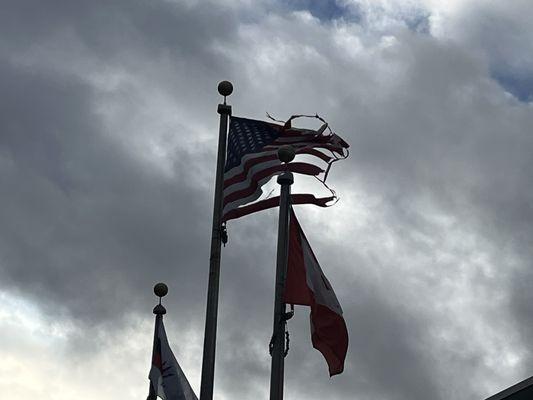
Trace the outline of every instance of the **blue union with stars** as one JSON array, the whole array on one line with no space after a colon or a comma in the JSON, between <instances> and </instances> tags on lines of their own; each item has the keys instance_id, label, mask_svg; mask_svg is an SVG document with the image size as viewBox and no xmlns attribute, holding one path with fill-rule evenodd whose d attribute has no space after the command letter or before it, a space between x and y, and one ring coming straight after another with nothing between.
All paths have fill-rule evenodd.
<instances>
[{"instance_id":1,"label":"blue union with stars","mask_svg":"<svg viewBox=\"0 0 533 400\"><path fill-rule=\"evenodd\" d=\"M248 154L259 152L266 146L272 143L280 136L282 127L281 126L262 121L236 117L231 117L228 139L227 156L225 170L226 172L241 164L242 157Z\"/></svg>"}]
</instances>

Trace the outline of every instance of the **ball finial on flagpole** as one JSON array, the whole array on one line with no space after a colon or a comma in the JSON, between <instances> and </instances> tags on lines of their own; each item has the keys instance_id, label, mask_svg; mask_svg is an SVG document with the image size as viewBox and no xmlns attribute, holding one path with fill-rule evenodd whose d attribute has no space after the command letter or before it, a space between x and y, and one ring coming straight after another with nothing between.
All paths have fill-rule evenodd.
<instances>
[{"instance_id":1,"label":"ball finial on flagpole","mask_svg":"<svg viewBox=\"0 0 533 400\"><path fill-rule=\"evenodd\" d=\"M160 298L166 296L168 292L168 286L164 283L157 283L154 287L154 294Z\"/></svg>"},{"instance_id":2,"label":"ball finial on flagpole","mask_svg":"<svg viewBox=\"0 0 533 400\"><path fill-rule=\"evenodd\" d=\"M153 308L153 313L157 315L162 315L166 313L166 309L162 306L161 301L162 297L164 297L168 292L168 286L164 283L157 283L154 287L154 294L159 297L159 304L155 306L154 310Z\"/></svg>"},{"instance_id":3,"label":"ball finial on flagpole","mask_svg":"<svg viewBox=\"0 0 533 400\"><path fill-rule=\"evenodd\" d=\"M221 81L218 85L218 90L219 94L225 97L230 95L233 91L233 86L231 82L224 80L225 81Z\"/></svg>"},{"instance_id":4,"label":"ball finial on flagpole","mask_svg":"<svg viewBox=\"0 0 533 400\"><path fill-rule=\"evenodd\" d=\"M291 161L295 158L295 150L293 146L289 145L282 145L278 150L278 157L281 161L285 163L289 163Z\"/></svg>"}]
</instances>

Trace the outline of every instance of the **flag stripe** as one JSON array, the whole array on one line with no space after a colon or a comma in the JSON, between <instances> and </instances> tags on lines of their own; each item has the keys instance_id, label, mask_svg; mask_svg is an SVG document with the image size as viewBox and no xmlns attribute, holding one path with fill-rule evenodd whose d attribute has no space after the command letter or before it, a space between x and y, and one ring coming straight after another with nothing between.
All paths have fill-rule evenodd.
<instances>
[{"instance_id":1,"label":"flag stripe","mask_svg":"<svg viewBox=\"0 0 533 400\"><path fill-rule=\"evenodd\" d=\"M222 220L227 221L241 217L256 212L279 206L279 196L270 198L238 208L230 210L224 214ZM329 207L328 203L334 201L335 197L333 196L318 198L311 194L291 194L291 204L295 205L300 204L312 204L321 207Z\"/></svg>"},{"instance_id":2,"label":"flag stripe","mask_svg":"<svg viewBox=\"0 0 533 400\"><path fill-rule=\"evenodd\" d=\"M333 145L329 143L320 143L306 142L302 142L304 143L295 144L293 147L296 149L301 146L302 147L323 148L329 150L338 154L342 156L345 148L341 146ZM280 146L268 145L263 148L265 150L272 151L276 151L276 153Z\"/></svg>"},{"instance_id":3,"label":"flag stripe","mask_svg":"<svg viewBox=\"0 0 533 400\"><path fill-rule=\"evenodd\" d=\"M224 206L223 211L223 215L232 210L239 207L255 201L259 199L263 193L262 187L267 181L271 179L271 177L266 177L259 181L256 191L252 194L246 197L240 198L235 201L228 204Z\"/></svg>"},{"instance_id":4,"label":"flag stripe","mask_svg":"<svg viewBox=\"0 0 533 400\"><path fill-rule=\"evenodd\" d=\"M277 158L277 151L283 145L281 144L275 145L273 144L263 146L262 151L250 153L247 154L242 157L240 165L236 166L225 172L224 177L225 180L230 178L238 174L242 173L244 167L247 163L256 158L273 155ZM343 153L343 146L336 146L328 143L306 142L301 142L292 146L296 149L296 154L306 154L308 149L310 150L314 148L324 148L342 155ZM315 152L321 154L313 154L327 162L330 157L321 152Z\"/></svg>"},{"instance_id":5,"label":"flag stripe","mask_svg":"<svg viewBox=\"0 0 533 400\"><path fill-rule=\"evenodd\" d=\"M287 170L297 173L316 176L325 171L321 168L311 164L299 162L294 162L287 165L277 165L262 169L253 175L247 180L229 188L234 190L224 190L224 206L227 204L240 198L248 196L252 194L257 190L259 181L265 178L270 177L279 172Z\"/></svg>"},{"instance_id":6,"label":"flag stripe","mask_svg":"<svg viewBox=\"0 0 533 400\"><path fill-rule=\"evenodd\" d=\"M239 166L239 171L231 176L225 178L224 183L224 189L238 182L245 180L253 167L269 162L275 161L275 164L271 163L270 165L281 164L275 151L269 152L269 154L261 153L257 156L249 159ZM263 165L263 167L267 165Z\"/></svg>"},{"instance_id":7,"label":"flag stripe","mask_svg":"<svg viewBox=\"0 0 533 400\"><path fill-rule=\"evenodd\" d=\"M308 135L290 136L286 136L280 137L273 142L281 145L285 145L290 144L304 142L315 142L319 141L319 137L318 139L316 135L306 134Z\"/></svg>"},{"instance_id":8,"label":"flag stripe","mask_svg":"<svg viewBox=\"0 0 533 400\"><path fill-rule=\"evenodd\" d=\"M263 151L255 153L250 153L243 156L239 165L225 172L224 177L225 180L231 179L234 176L239 174L243 172L245 165L256 158L259 158L268 156L273 155L277 158L277 150L280 146L273 146L273 148L268 151Z\"/></svg>"},{"instance_id":9,"label":"flag stripe","mask_svg":"<svg viewBox=\"0 0 533 400\"><path fill-rule=\"evenodd\" d=\"M276 161L278 165L281 163L278 158L276 150L269 152L265 152L255 157L250 157L239 166L230 171L231 173L226 176L224 182L224 189L238 182L245 180L251 169L255 166L270 161ZM327 163L333 159L331 157L315 149L305 147L300 149L296 149L296 154L303 155L309 155L317 157ZM238 167L239 171L235 171Z\"/></svg>"}]
</instances>

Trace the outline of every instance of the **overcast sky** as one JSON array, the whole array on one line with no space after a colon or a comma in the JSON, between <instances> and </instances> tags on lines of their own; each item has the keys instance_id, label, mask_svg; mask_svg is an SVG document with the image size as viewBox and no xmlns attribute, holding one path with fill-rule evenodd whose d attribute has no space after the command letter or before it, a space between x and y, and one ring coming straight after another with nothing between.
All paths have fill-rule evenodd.
<instances>
[{"instance_id":1,"label":"overcast sky","mask_svg":"<svg viewBox=\"0 0 533 400\"><path fill-rule=\"evenodd\" d=\"M300 306L289 324L291 349L286 360L285 398L297 400L481 400L533 374L533 2L529 0L492 1L470 0L91 0L3 0L0 9L0 394L15 399L78 400L146 399L153 330L154 283L168 283L166 326L171 345L195 391L199 393L218 124L218 82L229 78L236 88L229 99L234 115L264 120L266 111L283 120L296 113L319 113L351 146L351 157L334 165L329 180L340 196L339 204L327 209L299 206L296 213L342 306L351 339L344 373L329 379L325 359L310 345L309 310ZM270 359L268 352L272 323L277 212L272 210L229 222L230 243L223 249L215 390L215 399L268 399Z\"/></svg>"}]
</instances>

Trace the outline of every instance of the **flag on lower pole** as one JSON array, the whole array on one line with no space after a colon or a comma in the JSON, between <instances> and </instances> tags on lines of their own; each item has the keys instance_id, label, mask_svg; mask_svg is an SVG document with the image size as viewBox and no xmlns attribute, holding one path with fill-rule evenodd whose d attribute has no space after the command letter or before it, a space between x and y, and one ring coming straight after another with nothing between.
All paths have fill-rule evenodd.
<instances>
[{"instance_id":1,"label":"flag on lower pole","mask_svg":"<svg viewBox=\"0 0 533 400\"><path fill-rule=\"evenodd\" d=\"M162 316L158 315L156 318L156 322L153 353L152 358L152 366L149 374L150 384L150 393L147 400L154 400L158 397L164 400L198 400L185 375L178 363L169 345L163 323Z\"/></svg>"},{"instance_id":2,"label":"flag on lower pole","mask_svg":"<svg viewBox=\"0 0 533 400\"><path fill-rule=\"evenodd\" d=\"M330 284L323 272L296 217L293 209L291 208L289 235L289 252L287 274L284 297L285 303L289 304L308 305L311 309L310 321L313 347L322 353L328 365L330 376L342 373L348 346L348 335L346 325L342 315L342 309Z\"/></svg>"}]
</instances>

